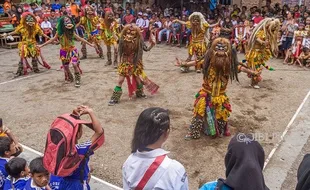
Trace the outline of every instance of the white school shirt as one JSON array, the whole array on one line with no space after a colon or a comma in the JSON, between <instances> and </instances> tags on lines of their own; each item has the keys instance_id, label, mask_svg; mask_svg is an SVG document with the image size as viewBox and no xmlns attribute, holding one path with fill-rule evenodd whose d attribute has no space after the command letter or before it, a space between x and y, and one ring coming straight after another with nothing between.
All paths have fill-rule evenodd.
<instances>
[{"instance_id":1,"label":"white school shirt","mask_svg":"<svg viewBox=\"0 0 310 190\"><path fill-rule=\"evenodd\" d=\"M41 24L41 28L44 29L48 29L48 28L52 29L51 23L48 21L43 21Z\"/></svg>"},{"instance_id":2,"label":"white school shirt","mask_svg":"<svg viewBox=\"0 0 310 190\"><path fill-rule=\"evenodd\" d=\"M182 164L175 160L170 159L167 155L159 167L155 172L147 183L144 189L147 190L189 190L188 184L188 180L186 171ZM123 181L123 189L128 190L135 189L149 167L154 161L157 156L168 154L168 152L162 149L157 149L147 152L141 152L137 151L137 152L130 155L125 162L122 169Z\"/></svg>"},{"instance_id":3,"label":"white school shirt","mask_svg":"<svg viewBox=\"0 0 310 190\"><path fill-rule=\"evenodd\" d=\"M159 21L157 21L154 23L158 25L158 28L162 28L162 23Z\"/></svg>"},{"instance_id":4,"label":"white school shirt","mask_svg":"<svg viewBox=\"0 0 310 190\"><path fill-rule=\"evenodd\" d=\"M143 27L144 21L144 19L142 18L138 18L136 21L136 25L139 27Z\"/></svg>"},{"instance_id":5,"label":"white school shirt","mask_svg":"<svg viewBox=\"0 0 310 190\"><path fill-rule=\"evenodd\" d=\"M149 20L147 19L145 20L144 21L143 28L149 28Z\"/></svg>"}]
</instances>

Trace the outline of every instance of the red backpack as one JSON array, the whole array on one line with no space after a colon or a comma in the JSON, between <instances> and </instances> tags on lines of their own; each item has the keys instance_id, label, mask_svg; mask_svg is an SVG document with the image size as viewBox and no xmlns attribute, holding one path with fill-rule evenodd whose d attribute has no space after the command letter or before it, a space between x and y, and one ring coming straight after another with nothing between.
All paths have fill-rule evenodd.
<instances>
[{"instance_id":1,"label":"red backpack","mask_svg":"<svg viewBox=\"0 0 310 190\"><path fill-rule=\"evenodd\" d=\"M76 116L68 114L64 114L64 115L57 117L52 124L47 136L46 145L43 160L44 167L52 174L57 176L64 177L68 176L74 172L79 166L81 162L85 163L86 158L95 150L101 146L104 142L104 133L93 142L87 153L84 155L79 155L76 148L76 137L79 127L79 125L83 124L92 129L93 129L92 123L81 120Z\"/></svg>"}]
</instances>

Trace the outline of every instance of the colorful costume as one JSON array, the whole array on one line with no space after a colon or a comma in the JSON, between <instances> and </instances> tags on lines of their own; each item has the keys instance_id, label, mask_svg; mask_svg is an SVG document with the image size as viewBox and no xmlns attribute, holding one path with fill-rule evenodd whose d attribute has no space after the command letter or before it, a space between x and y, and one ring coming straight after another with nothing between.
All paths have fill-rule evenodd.
<instances>
[{"instance_id":1,"label":"colorful costume","mask_svg":"<svg viewBox=\"0 0 310 190\"><path fill-rule=\"evenodd\" d=\"M266 18L257 25L254 29L252 33L248 42L249 46L248 53L244 56L246 57L247 65L250 68L254 71L261 72L262 68L260 67L262 66L269 70L273 70L273 68L267 66L265 63L267 61L273 56L277 55L278 51L278 42L277 44L278 36L277 38L279 27L280 29L280 23L278 19ZM260 75L249 75L249 78L251 78L251 85L255 88L259 88L258 83L262 79Z\"/></svg>"},{"instance_id":2,"label":"colorful costume","mask_svg":"<svg viewBox=\"0 0 310 190\"><path fill-rule=\"evenodd\" d=\"M101 37L100 36L100 32L98 28L100 25L100 21L98 16L96 16L94 8L90 6L86 6L84 12L85 15L81 17L80 23L77 25L80 25L84 27L84 31L85 31L84 35L84 39L91 43L95 44L97 53L101 59L102 57L103 59L103 51L100 45L100 41ZM83 57L82 55L82 59L83 59L87 58L87 53L86 44L82 42L82 46L81 50Z\"/></svg>"},{"instance_id":3,"label":"colorful costume","mask_svg":"<svg viewBox=\"0 0 310 190\"><path fill-rule=\"evenodd\" d=\"M309 33L305 30L298 30L294 32L294 35L292 43L293 49L292 48L293 57L294 59L298 58L302 51L302 45L304 40L307 36L307 33Z\"/></svg>"},{"instance_id":4,"label":"colorful costume","mask_svg":"<svg viewBox=\"0 0 310 190\"><path fill-rule=\"evenodd\" d=\"M75 27L74 22L70 17L64 16L65 17L61 17L58 21L57 28L57 33L61 47L60 52L60 59L61 59L64 70L65 76L65 80L71 82L73 82L74 79L69 67L71 62L75 68L76 66L77 68L75 72L75 82L76 88L80 86L81 71L79 65L79 56L78 51L74 44L74 37Z\"/></svg>"},{"instance_id":5,"label":"colorful costume","mask_svg":"<svg viewBox=\"0 0 310 190\"><path fill-rule=\"evenodd\" d=\"M113 44L114 48L114 60L113 64L117 69L117 64L118 50L117 45L118 37L118 33L117 31L119 26L117 22L114 18L114 16L112 12L106 12L105 14L105 18L101 24L101 29L102 33L101 36L104 42L107 47L107 56L108 60L106 65L111 65L112 63L112 58L111 47Z\"/></svg>"},{"instance_id":6,"label":"colorful costume","mask_svg":"<svg viewBox=\"0 0 310 190\"><path fill-rule=\"evenodd\" d=\"M236 51L232 52L230 41L224 38L216 38L213 42L210 49L207 52L204 64L204 74L202 87L196 96L196 99L194 105L194 114L189 128L189 132L186 136L187 139L195 139L200 138L201 131L203 130L206 135L215 136L230 135L227 126L227 121L231 111L231 107L228 96L226 94L226 88L230 80L236 79L238 81L237 75L238 69L238 64Z\"/></svg>"},{"instance_id":7,"label":"colorful costume","mask_svg":"<svg viewBox=\"0 0 310 190\"><path fill-rule=\"evenodd\" d=\"M19 53L21 59L19 63L18 68L16 75L17 76L26 75L28 69L32 69L35 73L39 72L38 66L38 62L48 69L50 69L50 67L46 62L42 56L39 49L36 46L36 35L44 35L43 32L37 22L34 15L30 13L25 13L22 17L20 24L16 27L15 31L11 33L19 34L23 37L21 41L18 45ZM32 68L30 66L28 63L27 58L31 58L32 60ZM42 63L38 60L40 56Z\"/></svg>"},{"instance_id":8,"label":"colorful costume","mask_svg":"<svg viewBox=\"0 0 310 190\"><path fill-rule=\"evenodd\" d=\"M143 51L149 51L153 46L155 42L153 41L152 45L148 48L144 43L139 27L133 24L129 24L131 25L126 25L122 32L120 36L119 47L120 59L121 61L118 67L119 80L119 84L115 88L113 94L109 103L109 105L114 105L119 102L120 98L122 94L122 90L121 86L125 79L127 80L129 96L131 98L135 92L137 98L142 98L146 97L143 91L143 84L146 88L152 94L156 93L159 87L159 86L154 83L150 80L149 80L144 71L142 60ZM132 77L132 80L129 78Z\"/></svg>"},{"instance_id":9,"label":"colorful costume","mask_svg":"<svg viewBox=\"0 0 310 190\"><path fill-rule=\"evenodd\" d=\"M197 72L201 71L204 60L203 60L205 53L207 49L208 38L206 36L209 31L208 28L209 28L209 24L205 21L204 16L199 12L195 12L190 15L189 19L190 20L186 22L186 27L190 29L191 29L191 33L192 39L188 47L188 52L189 56L187 60L187 61L191 61L192 56L195 56L196 64L195 68ZM186 71L189 69L187 68L185 69L181 67L181 69Z\"/></svg>"}]
</instances>

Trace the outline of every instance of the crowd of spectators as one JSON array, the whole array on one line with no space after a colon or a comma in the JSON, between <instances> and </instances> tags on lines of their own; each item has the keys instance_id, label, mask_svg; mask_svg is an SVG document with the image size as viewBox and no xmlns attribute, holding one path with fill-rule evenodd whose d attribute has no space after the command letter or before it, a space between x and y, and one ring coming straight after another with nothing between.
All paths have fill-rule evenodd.
<instances>
[{"instance_id":1,"label":"crowd of spectators","mask_svg":"<svg viewBox=\"0 0 310 190\"><path fill-rule=\"evenodd\" d=\"M239 7L236 5L226 5L216 4L212 1L203 4L189 4L181 8L171 7L168 3L166 7L157 6L156 4L149 6L142 6L138 3L126 3L125 8L118 4L112 4L109 0L104 4L99 4L89 1L85 4L95 7L98 17L104 17L105 11L112 11L121 26L131 23L135 23L142 29L144 39L147 40L152 30L156 35L157 44L164 42L167 44L175 45L179 47L183 45L185 46L189 45L191 32L189 28L178 23L174 23L173 20L178 19L183 21L187 21L191 13L197 11L201 12L205 17L208 23L212 24L220 21L221 26L232 30L231 39L233 43L241 40L234 40L236 37L235 30L239 27L245 28L245 34L244 40L249 37L254 26L267 17L274 17L279 19L283 25L281 31L279 40L280 48L280 57L284 59L285 64L290 60L290 52L292 49L292 44L294 33L298 28L299 25L310 25L309 11L305 5L297 5L293 7L277 4L273 6L269 3L262 7L249 7L245 6ZM19 5L11 4L9 0L6 1L3 7L6 14L11 17L11 21L14 26L18 25L22 13L26 11L33 12L36 16L38 21L41 25L42 29L48 34L52 36L57 22L57 18L64 14L67 14L75 18L78 23L82 8L79 2L71 1L71 3L61 4L57 0L52 4L42 2L40 5L35 3ZM210 34L216 33L217 28L210 28ZM78 34L83 35L83 30L78 28Z\"/></svg>"}]
</instances>

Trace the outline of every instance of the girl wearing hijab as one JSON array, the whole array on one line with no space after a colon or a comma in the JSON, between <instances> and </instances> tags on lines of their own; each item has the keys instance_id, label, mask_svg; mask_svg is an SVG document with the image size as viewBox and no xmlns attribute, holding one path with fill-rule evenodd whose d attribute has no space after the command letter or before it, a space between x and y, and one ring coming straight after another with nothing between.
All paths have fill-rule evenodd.
<instances>
[{"instance_id":1,"label":"girl wearing hijab","mask_svg":"<svg viewBox=\"0 0 310 190\"><path fill-rule=\"evenodd\" d=\"M226 179L219 179L216 181L207 183L202 186L199 190L270 190L265 184L262 170L264 165L264 159L265 155L262 146L255 140L253 136L240 133L233 137L230 142L228 146L228 150L225 157Z\"/></svg>"},{"instance_id":2,"label":"girl wearing hijab","mask_svg":"<svg viewBox=\"0 0 310 190\"><path fill-rule=\"evenodd\" d=\"M123 179L123 189L126 190L132 189L139 190L163 189L161 190L188 190L188 181L185 169L178 161L168 158L168 152L161 148L163 144L168 138L170 131L170 118L167 110L155 107L153 108L148 108L141 113L137 121L132 142L132 153L125 162L122 169Z\"/></svg>"},{"instance_id":3,"label":"girl wearing hijab","mask_svg":"<svg viewBox=\"0 0 310 190\"><path fill-rule=\"evenodd\" d=\"M296 188L296 190L309 190L310 188L310 154L306 154L303 159L298 169L297 174L297 178L298 182Z\"/></svg>"}]
</instances>

